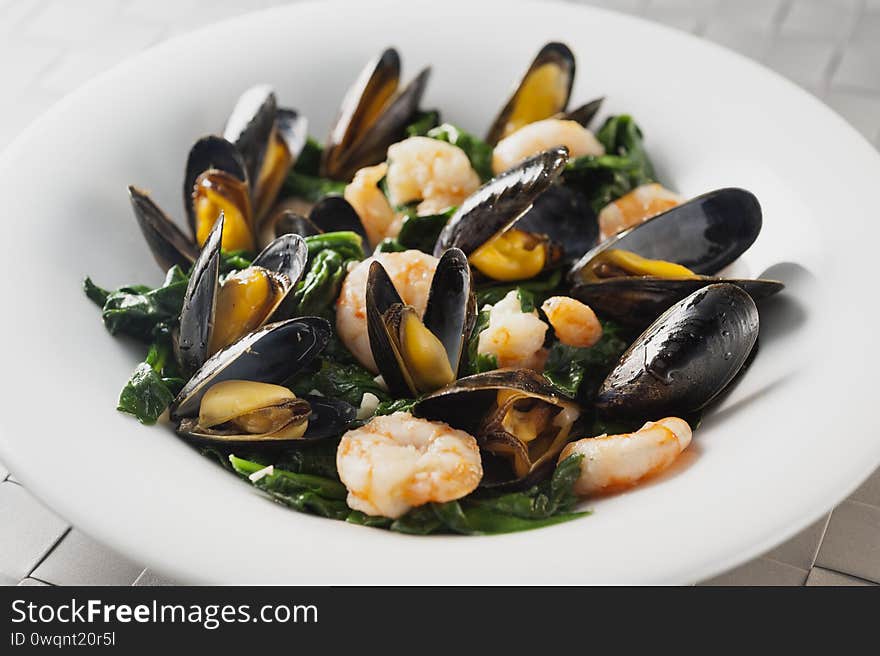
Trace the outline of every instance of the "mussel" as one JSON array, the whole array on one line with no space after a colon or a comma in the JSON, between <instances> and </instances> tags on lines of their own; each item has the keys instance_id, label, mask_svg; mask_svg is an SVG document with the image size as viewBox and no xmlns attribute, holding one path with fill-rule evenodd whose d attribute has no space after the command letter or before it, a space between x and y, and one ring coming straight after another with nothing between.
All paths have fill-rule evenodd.
<instances>
[{"instance_id":1,"label":"mussel","mask_svg":"<svg viewBox=\"0 0 880 656\"><path fill-rule=\"evenodd\" d=\"M204 395L201 402L198 417L182 419L177 427L178 434L195 441L233 446L286 446L303 444L342 434L355 418L357 409L345 402L314 395L298 397L289 389L280 385L241 380L228 380L212 385Z\"/></svg>"},{"instance_id":2,"label":"mussel","mask_svg":"<svg viewBox=\"0 0 880 656\"><path fill-rule=\"evenodd\" d=\"M673 208L602 242L581 258L571 269L572 295L601 313L633 329L642 330L670 306L700 288L721 281L739 286L758 300L778 292L785 286L780 282L771 280L725 279L714 277L717 272L734 261L751 246L760 231L762 220L760 205L752 194L742 189L727 188L708 193Z\"/></svg>"},{"instance_id":3,"label":"mussel","mask_svg":"<svg viewBox=\"0 0 880 656\"><path fill-rule=\"evenodd\" d=\"M473 328L476 313L475 298L472 290L470 268L463 252L455 247L443 253L434 273L423 318L419 318L417 310L403 302L381 263L375 260L370 267L366 293L367 325L371 351L377 366L389 390L397 396L412 397L440 388L455 380L465 354L465 343Z\"/></svg>"},{"instance_id":4,"label":"mussel","mask_svg":"<svg viewBox=\"0 0 880 656\"><path fill-rule=\"evenodd\" d=\"M474 267L489 278L507 281L531 278L561 259L561 251L546 236L519 229L513 225L533 207L533 203L558 180L568 159L568 152L563 146L540 153L528 159L485 184L465 200L442 230L434 247L434 255L438 257L449 248L460 248Z\"/></svg>"},{"instance_id":5,"label":"mussel","mask_svg":"<svg viewBox=\"0 0 880 656\"><path fill-rule=\"evenodd\" d=\"M298 446L342 433L355 418L357 409L342 401L309 395L299 398L280 384L305 367L323 350L330 338L330 327L328 321L315 317L303 317L272 324L252 333L211 357L186 385L171 406L171 418L178 422L177 433L194 442L231 446L265 447L270 446Z\"/></svg>"},{"instance_id":6,"label":"mussel","mask_svg":"<svg viewBox=\"0 0 880 656\"><path fill-rule=\"evenodd\" d=\"M260 228L277 196L284 178L304 146L307 134L307 121L293 110L278 108L272 88L261 86L249 90L241 97L227 123L223 137L211 135L199 139L189 151L183 185L183 202L190 230L189 236L179 229L173 219L159 208L144 191L132 186L129 190L135 217L158 264L164 269L173 264L186 268L194 262L200 247L206 242L220 211L224 213L226 224L222 246L226 251L243 250L253 253L264 239Z\"/></svg>"},{"instance_id":7,"label":"mussel","mask_svg":"<svg viewBox=\"0 0 880 656\"><path fill-rule=\"evenodd\" d=\"M756 342L759 328L759 317L755 303L751 296L735 284L715 283L698 289L665 311L633 342L601 385L595 403L598 410L607 417L640 417L688 416L705 408L733 379L746 361Z\"/></svg>"},{"instance_id":8,"label":"mussel","mask_svg":"<svg viewBox=\"0 0 880 656\"><path fill-rule=\"evenodd\" d=\"M419 400L412 409L416 416L448 423L475 436L483 453L484 476L481 487L525 488L548 473L554 467L556 458L568 440L572 426L581 413L577 403L564 397L540 374L526 369L500 369L463 378Z\"/></svg>"},{"instance_id":9,"label":"mussel","mask_svg":"<svg viewBox=\"0 0 880 656\"><path fill-rule=\"evenodd\" d=\"M323 198L312 207L307 217L284 207L280 208L278 214L271 219L276 237L285 234L298 234L304 237L311 236L327 232L347 231L356 232L367 244L367 235L359 216L351 204L341 196L330 195Z\"/></svg>"},{"instance_id":10,"label":"mussel","mask_svg":"<svg viewBox=\"0 0 880 656\"><path fill-rule=\"evenodd\" d=\"M194 371L202 365L207 357L274 318L283 318L284 301L304 272L309 251L302 238L297 235L285 235L274 240L254 260L250 267L230 274L221 285L219 279L220 251L226 220L221 212L191 272L180 317L177 344L178 357L185 371Z\"/></svg>"},{"instance_id":11,"label":"mussel","mask_svg":"<svg viewBox=\"0 0 880 656\"><path fill-rule=\"evenodd\" d=\"M218 383L229 380L247 380L275 384L280 384L312 362L325 348L333 332L327 320L316 317L301 317L269 324L244 336L237 341L208 358L184 386L170 407L171 419L177 420L198 415L202 397L209 388Z\"/></svg>"},{"instance_id":12,"label":"mussel","mask_svg":"<svg viewBox=\"0 0 880 656\"><path fill-rule=\"evenodd\" d=\"M536 121L552 117L565 112L570 96L575 74L575 59L573 53L564 43L550 42L545 45L536 56L509 99L490 127L485 140L493 146L499 141L523 126Z\"/></svg>"},{"instance_id":13,"label":"mussel","mask_svg":"<svg viewBox=\"0 0 880 656\"><path fill-rule=\"evenodd\" d=\"M406 126L410 124L415 116L426 87L430 69L425 67L406 87L398 91L401 64L398 52L393 48L387 48L378 57L367 64L343 99L337 118L330 131L322 156L320 170L322 176L345 181L350 180L358 169L384 161L387 147L403 138Z\"/></svg>"}]
</instances>

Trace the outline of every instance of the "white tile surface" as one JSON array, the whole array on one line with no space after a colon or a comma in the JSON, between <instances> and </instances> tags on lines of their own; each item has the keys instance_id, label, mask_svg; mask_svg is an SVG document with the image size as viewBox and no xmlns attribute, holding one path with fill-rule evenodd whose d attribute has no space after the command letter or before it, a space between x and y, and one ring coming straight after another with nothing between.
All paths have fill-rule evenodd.
<instances>
[{"instance_id":1,"label":"white tile surface","mask_svg":"<svg viewBox=\"0 0 880 656\"><path fill-rule=\"evenodd\" d=\"M781 34L786 35L808 36L826 39L830 38L843 39L850 35L855 26L859 13L859 0L795 0L790 7L781 23Z\"/></svg>"},{"instance_id":2,"label":"white tile surface","mask_svg":"<svg viewBox=\"0 0 880 656\"><path fill-rule=\"evenodd\" d=\"M875 582L880 583L880 508L859 502L847 500L833 511L823 541L816 559L816 565Z\"/></svg>"},{"instance_id":3,"label":"white tile surface","mask_svg":"<svg viewBox=\"0 0 880 656\"><path fill-rule=\"evenodd\" d=\"M880 42L880 35L878 35L878 41L867 44L854 44L844 51L839 65L833 78L833 87L838 88L852 88L865 90L873 92L880 92Z\"/></svg>"},{"instance_id":4,"label":"white tile surface","mask_svg":"<svg viewBox=\"0 0 880 656\"><path fill-rule=\"evenodd\" d=\"M52 512L44 507L21 486L8 481L0 483L0 565L0 575L6 578L21 579L28 575L68 529L68 524Z\"/></svg>"},{"instance_id":5,"label":"white tile surface","mask_svg":"<svg viewBox=\"0 0 880 656\"><path fill-rule=\"evenodd\" d=\"M856 586L870 586L877 585L868 581L847 575L820 567L814 567L810 572L805 585L810 587L829 586L845 586L849 587Z\"/></svg>"},{"instance_id":6,"label":"white tile surface","mask_svg":"<svg viewBox=\"0 0 880 656\"><path fill-rule=\"evenodd\" d=\"M799 586L804 584L808 574L808 570L799 568L767 558L759 558L707 581L700 585L715 586Z\"/></svg>"},{"instance_id":7,"label":"white tile surface","mask_svg":"<svg viewBox=\"0 0 880 656\"><path fill-rule=\"evenodd\" d=\"M34 578L56 585L132 585L143 569L74 528L45 558L31 574Z\"/></svg>"}]
</instances>

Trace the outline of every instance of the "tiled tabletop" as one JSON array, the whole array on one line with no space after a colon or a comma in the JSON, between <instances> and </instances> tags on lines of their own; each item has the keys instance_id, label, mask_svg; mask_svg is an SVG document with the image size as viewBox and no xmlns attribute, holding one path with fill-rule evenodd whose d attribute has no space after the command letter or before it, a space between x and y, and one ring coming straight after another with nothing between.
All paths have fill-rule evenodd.
<instances>
[{"instance_id":1,"label":"tiled tabletop","mask_svg":"<svg viewBox=\"0 0 880 656\"><path fill-rule=\"evenodd\" d=\"M880 148L880 0L583 0L591 4L640 15L708 38L760 61L817 95L851 122L870 141ZM283 4L279 0L0 0L0 87L4 101L0 105L0 149L57 99L123 58L181 32L257 8ZM161 576L100 545L40 504L0 465L0 584L39 585L112 584L154 585L166 583ZM704 583L727 585L870 585L880 583L880 470L846 501L793 539L761 557Z\"/></svg>"}]
</instances>

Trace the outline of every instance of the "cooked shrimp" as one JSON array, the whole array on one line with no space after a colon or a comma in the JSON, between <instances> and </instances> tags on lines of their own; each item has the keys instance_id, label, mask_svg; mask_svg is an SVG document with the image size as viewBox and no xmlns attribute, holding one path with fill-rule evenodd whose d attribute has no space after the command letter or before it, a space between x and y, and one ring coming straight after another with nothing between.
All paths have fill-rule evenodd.
<instances>
[{"instance_id":1,"label":"cooked shrimp","mask_svg":"<svg viewBox=\"0 0 880 656\"><path fill-rule=\"evenodd\" d=\"M386 237L393 237L397 235L402 224L403 216L395 213L382 190L378 186L379 181L386 176L388 166L385 162L377 165L363 168L356 172L352 180L344 189L344 197L354 208L361 220L371 245L375 246Z\"/></svg>"},{"instance_id":2,"label":"cooked shrimp","mask_svg":"<svg viewBox=\"0 0 880 656\"><path fill-rule=\"evenodd\" d=\"M347 504L353 509L372 515L398 518L413 507L432 502L448 502L465 496L476 488L482 477L481 459L476 440L466 432L454 429L444 423L416 418L406 412L397 412L391 415L375 417L363 426L344 433L337 450L336 463L340 478L348 490Z\"/></svg>"},{"instance_id":3,"label":"cooked shrimp","mask_svg":"<svg viewBox=\"0 0 880 656\"><path fill-rule=\"evenodd\" d=\"M591 131L585 128L575 121L551 118L528 124L497 143L493 152L493 173L498 174L528 158L556 146L565 146L568 150L571 158L587 155L599 156L605 154L604 148Z\"/></svg>"},{"instance_id":4,"label":"cooked shrimp","mask_svg":"<svg viewBox=\"0 0 880 656\"><path fill-rule=\"evenodd\" d=\"M488 327L480 333L478 341L478 353L495 356L499 367L519 367L542 371L547 357L547 352L543 346L548 325L538 318L538 311L523 312L516 290L512 290L491 308Z\"/></svg>"},{"instance_id":5,"label":"cooked shrimp","mask_svg":"<svg viewBox=\"0 0 880 656\"><path fill-rule=\"evenodd\" d=\"M414 307L421 317L424 313L431 282L438 262L437 258L417 250L410 250L396 253L379 253L357 264L350 269L344 281L337 301L336 312L336 329L343 343L365 367L374 373L378 373L370 347L367 329L365 299L367 279L371 262L377 260L383 265L402 299L405 303Z\"/></svg>"},{"instance_id":6,"label":"cooked shrimp","mask_svg":"<svg viewBox=\"0 0 880 656\"><path fill-rule=\"evenodd\" d=\"M656 183L651 183L640 186L604 207L600 212L598 218L600 230L600 239L604 240L624 230L642 222L681 203L682 197Z\"/></svg>"},{"instance_id":7,"label":"cooked shrimp","mask_svg":"<svg viewBox=\"0 0 880 656\"><path fill-rule=\"evenodd\" d=\"M564 344L576 347L590 347L597 343L602 336L602 327L593 310L587 305L575 299L564 296L556 296L547 299L541 306L555 332L558 339Z\"/></svg>"},{"instance_id":8,"label":"cooked shrimp","mask_svg":"<svg viewBox=\"0 0 880 656\"><path fill-rule=\"evenodd\" d=\"M393 206L398 207L418 201L417 212L420 216L434 214L453 206L457 206L480 186L480 180L464 151L456 146L440 140L418 136L406 139L389 147L387 152L388 168L386 182L390 201Z\"/></svg>"},{"instance_id":9,"label":"cooked shrimp","mask_svg":"<svg viewBox=\"0 0 880 656\"><path fill-rule=\"evenodd\" d=\"M574 454L582 454L584 457L580 464L580 475L573 488L576 494L584 496L625 489L667 468L690 443L693 432L685 420L674 417L669 417L653 422L646 422L643 427L634 433L586 438L568 444L559 455L559 462Z\"/></svg>"}]
</instances>

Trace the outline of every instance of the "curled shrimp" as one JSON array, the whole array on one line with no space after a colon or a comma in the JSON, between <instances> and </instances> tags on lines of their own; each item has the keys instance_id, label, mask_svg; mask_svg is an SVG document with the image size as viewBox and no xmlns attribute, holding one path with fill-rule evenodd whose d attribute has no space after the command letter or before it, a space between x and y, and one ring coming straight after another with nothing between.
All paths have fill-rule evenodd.
<instances>
[{"instance_id":1,"label":"curled shrimp","mask_svg":"<svg viewBox=\"0 0 880 656\"><path fill-rule=\"evenodd\" d=\"M432 279L439 259L417 250L409 250L395 253L379 253L357 264L350 269L343 283L336 305L336 330L344 345L352 352L362 365L374 373L378 372L370 347L366 316L366 288L370 265L375 259L383 265L404 303L413 306L421 317L424 313Z\"/></svg>"},{"instance_id":2,"label":"curled shrimp","mask_svg":"<svg viewBox=\"0 0 880 656\"><path fill-rule=\"evenodd\" d=\"M602 326L592 309L587 305L575 299L564 296L554 296L546 300L541 306L555 332L558 339L564 344L575 347L590 347L597 343L602 337Z\"/></svg>"},{"instance_id":3,"label":"curled shrimp","mask_svg":"<svg viewBox=\"0 0 880 656\"><path fill-rule=\"evenodd\" d=\"M397 412L390 415L375 417L362 427L344 433L337 450L336 462L340 479L348 490L347 502L350 507L370 515L398 518L414 507L431 502L448 502L465 496L476 488L482 477L481 457L475 438L463 431L454 429L444 423L417 418L406 412Z\"/></svg>"},{"instance_id":4,"label":"curled shrimp","mask_svg":"<svg viewBox=\"0 0 880 656\"><path fill-rule=\"evenodd\" d=\"M344 189L344 197L357 212L371 245L375 246L385 238L396 236L402 224L403 216L395 213L378 184L381 179L386 176L388 168L387 163L381 163L377 165L363 168L357 171L352 180Z\"/></svg>"},{"instance_id":5,"label":"curled shrimp","mask_svg":"<svg viewBox=\"0 0 880 656\"><path fill-rule=\"evenodd\" d=\"M591 131L585 128L575 121L550 118L528 124L500 141L494 148L492 165L495 175L505 171L527 158L556 146L564 146L568 149L571 159L585 155L605 155L604 148Z\"/></svg>"},{"instance_id":6,"label":"curled shrimp","mask_svg":"<svg viewBox=\"0 0 880 656\"><path fill-rule=\"evenodd\" d=\"M656 183L651 183L640 186L605 206L599 213L598 220L600 231L600 239L604 240L624 230L642 222L681 203L682 197Z\"/></svg>"},{"instance_id":7,"label":"curled shrimp","mask_svg":"<svg viewBox=\"0 0 880 656\"><path fill-rule=\"evenodd\" d=\"M345 189L344 196L357 212L365 228L370 242L374 246L385 238L394 237L399 233L405 215L393 209L417 202L416 213L421 216L436 214L450 207L457 206L480 186L480 180L463 150L449 143L426 137L411 137L388 147L387 162L359 170ZM384 176L388 198L377 185Z\"/></svg>"},{"instance_id":8,"label":"curled shrimp","mask_svg":"<svg viewBox=\"0 0 880 656\"><path fill-rule=\"evenodd\" d=\"M677 417L668 417L654 422L648 422L634 433L601 436L581 439L566 446L559 456L559 462L572 455L579 454L584 456L580 464L580 474L573 488L575 493L583 496L616 491L630 487L666 469L691 442L692 432L687 422Z\"/></svg>"},{"instance_id":9,"label":"curled shrimp","mask_svg":"<svg viewBox=\"0 0 880 656\"><path fill-rule=\"evenodd\" d=\"M538 316L537 311L523 312L517 291L513 290L491 308L489 316L489 325L478 335L478 354L494 355L499 367L511 367L526 368L542 372L547 356L547 351L543 347L548 326Z\"/></svg>"}]
</instances>

